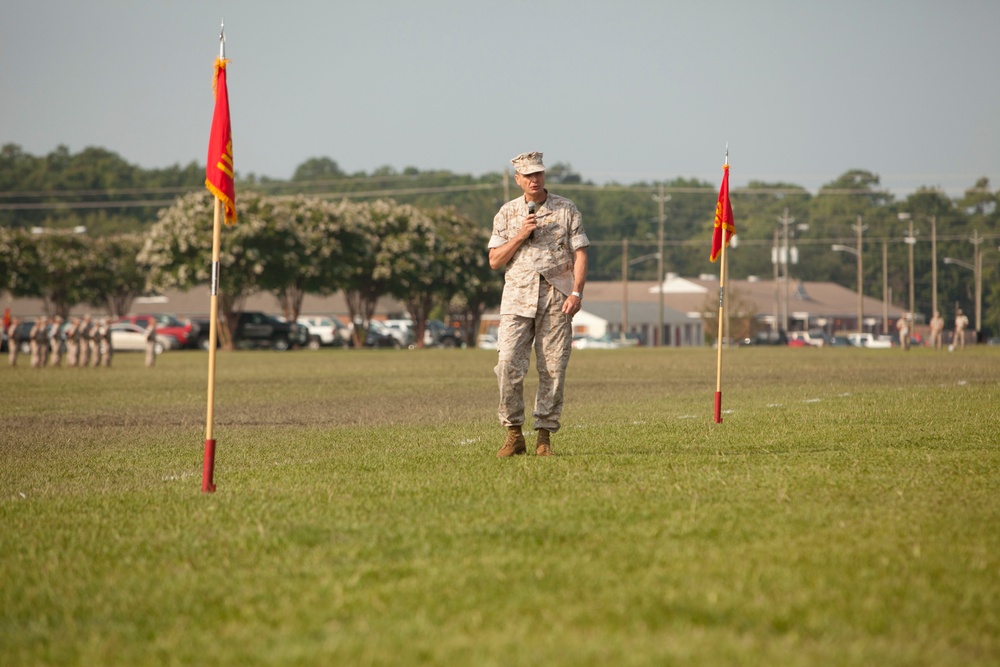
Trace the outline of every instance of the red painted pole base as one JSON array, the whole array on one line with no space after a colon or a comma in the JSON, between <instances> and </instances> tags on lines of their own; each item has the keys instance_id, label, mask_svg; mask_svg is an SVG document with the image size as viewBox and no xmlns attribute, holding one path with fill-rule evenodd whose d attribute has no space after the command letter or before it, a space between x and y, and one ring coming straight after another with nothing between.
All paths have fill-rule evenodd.
<instances>
[{"instance_id":1,"label":"red painted pole base","mask_svg":"<svg viewBox=\"0 0 1000 667\"><path fill-rule=\"evenodd\" d=\"M715 393L714 406L714 423L722 423L721 407L722 399L722 395L720 390Z\"/></svg>"},{"instance_id":2,"label":"red painted pole base","mask_svg":"<svg viewBox=\"0 0 1000 667\"><path fill-rule=\"evenodd\" d=\"M203 471L202 493L215 493L216 487L213 481L214 471L215 446L216 442L215 439L205 439L205 445Z\"/></svg>"}]
</instances>

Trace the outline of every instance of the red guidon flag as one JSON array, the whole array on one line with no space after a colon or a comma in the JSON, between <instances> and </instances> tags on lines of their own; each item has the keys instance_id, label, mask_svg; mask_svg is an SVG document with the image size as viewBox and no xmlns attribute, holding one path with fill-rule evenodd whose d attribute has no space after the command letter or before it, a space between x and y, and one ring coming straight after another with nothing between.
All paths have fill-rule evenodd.
<instances>
[{"instance_id":1,"label":"red guidon flag","mask_svg":"<svg viewBox=\"0 0 1000 667\"><path fill-rule=\"evenodd\" d=\"M729 196L729 164L723 166L724 173L716 208L710 261L716 262L724 241L727 247L732 237L736 233L734 219ZM723 242L723 230L725 230L725 237Z\"/></svg>"},{"instance_id":2,"label":"red guidon flag","mask_svg":"<svg viewBox=\"0 0 1000 667\"><path fill-rule=\"evenodd\" d=\"M233 226L236 222L234 168L230 117L226 79L226 69L229 59L217 58L215 62L215 71L213 85L216 101L209 142L205 185L208 190L223 203L225 210L225 223Z\"/></svg>"}]
</instances>

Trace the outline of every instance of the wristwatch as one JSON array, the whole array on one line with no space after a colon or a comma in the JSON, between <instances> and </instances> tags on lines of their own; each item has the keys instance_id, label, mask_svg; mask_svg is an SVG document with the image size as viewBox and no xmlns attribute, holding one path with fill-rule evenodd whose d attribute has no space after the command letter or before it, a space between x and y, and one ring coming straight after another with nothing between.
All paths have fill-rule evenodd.
<instances>
[{"instance_id":1,"label":"wristwatch","mask_svg":"<svg viewBox=\"0 0 1000 667\"><path fill-rule=\"evenodd\" d=\"M570 295L576 297L582 301L583 296L582 292L574 291Z\"/></svg>"}]
</instances>

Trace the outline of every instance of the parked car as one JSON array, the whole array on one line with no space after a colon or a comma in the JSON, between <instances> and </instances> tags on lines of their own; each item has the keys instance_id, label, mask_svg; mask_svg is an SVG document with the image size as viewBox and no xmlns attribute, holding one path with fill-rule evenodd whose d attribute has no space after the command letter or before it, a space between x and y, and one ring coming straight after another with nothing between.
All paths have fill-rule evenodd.
<instances>
[{"instance_id":1,"label":"parked car","mask_svg":"<svg viewBox=\"0 0 1000 667\"><path fill-rule=\"evenodd\" d=\"M477 345L478 349L483 349L494 350L498 349L498 344L497 337L492 334L481 334L478 336Z\"/></svg>"},{"instance_id":2,"label":"parked car","mask_svg":"<svg viewBox=\"0 0 1000 667\"><path fill-rule=\"evenodd\" d=\"M896 343L894 339L891 335L880 335L873 341L869 342L868 347L874 348L887 349L896 346Z\"/></svg>"},{"instance_id":3,"label":"parked car","mask_svg":"<svg viewBox=\"0 0 1000 667\"><path fill-rule=\"evenodd\" d=\"M388 319L380 322L386 327L386 332L391 334L400 342L403 347L414 348L415 336L413 328L413 322L408 319Z\"/></svg>"},{"instance_id":4,"label":"parked car","mask_svg":"<svg viewBox=\"0 0 1000 667\"><path fill-rule=\"evenodd\" d=\"M573 349L618 349L625 346L618 338L612 338L608 333L600 337L594 337L583 335L574 336L572 343Z\"/></svg>"},{"instance_id":5,"label":"parked car","mask_svg":"<svg viewBox=\"0 0 1000 667\"><path fill-rule=\"evenodd\" d=\"M113 351L146 351L148 329L134 323L120 321L111 325L111 343ZM177 338L168 334L162 334L157 330L154 344L156 353L160 354L168 350L181 349L181 344Z\"/></svg>"},{"instance_id":6,"label":"parked car","mask_svg":"<svg viewBox=\"0 0 1000 667\"><path fill-rule=\"evenodd\" d=\"M372 320L369 324L366 335L364 346L368 348L388 348L401 349L403 346L399 339L393 335L380 321Z\"/></svg>"},{"instance_id":7,"label":"parked car","mask_svg":"<svg viewBox=\"0 0 1000 667\"><path fill-rule=\"evenodd\" d=\"M195 347L202 350L208 350L209 346L210 330L210 317L191 317L190 320L197 329L197 334Z\"/></svg>"},{"instance_id":8,"label":"parked car","mask_svg":"<svg viewBox=\"0 0 1000 667\"><path fill-rule=\"evenodd\" d=\"M744 345L774 345L783 346L788 344L788 338L785 332L781 331L764 330L759 332L751 339L744 339Z\"/></svg>"},{"instance_id":9,"label":"parked car","mask_svg":"<svg viewBox=\"0 0 1000 667\"><path fill-rule=\"evenodd\" d=\"M439 320L428 320L425 326L424 345L427 347L435 346L448 348L463 347L464 343L461 330L447 326Z\"/></svg>"},{"instance_id":10,"label":"parked car","mask_svg":"<svg viewBox=\"0 0 1000 667\"><path fill-rule=\"evenodd\" d=\"M336 318L325 316L306 316L297 318L297 324L306 328L308 335L308 348L313 349L318 349L322 346L344 347L349 344L350 336L349 329Z\"/></svg>"},{"instance_id":11,"label":"parked car","mask_svg":"<svg viewBox=\"0 0 1000 667\"><path fill-rule=\"evenodd\" d=\"M866 332L854 332L846 335L851 344L857 347L880 349L887 349L893 347L892 337L888 335L882 335L877 337L870 333Z\"/></svg>"},{"instance_id":12,"label":"parked car","mask_svg":"<svg viewBox=\"0 0 1000 667\"><path fill-rule=\"evenodd\" d=\"M794 340L800 340L807 345L818 347L822 347L826 345L828 341L828 337L823 331L796 331L788 333L789 341L790 346Z\"/></svg>"},{"instance_id":13,"label":"parked car","mask_svg":"<svg viewBox=\"0 0 1000 667\"><path fill-rule=\"evenodd\" d=\"M304 346L308 341L308 330L295 323L290 323L262 312L252 311L245 311L240 313L234 337L234 346L238 349L263 348L269 348L281 351L287 350L294 345Z\"/></svg>"},{"instance_id":14,"label":"parked car","mask_svg":"<svg viewBox=\"0 0 1000 667\"><path fill-rule=\"evenodd\" d=\"M190 320L183 322L174 316L165 314L140 314L120 318L117 322L128 322L139 326L145 329L154 324L158 335L162 334L171 336L178 340L181 348L197 348L199 340L199 326Z\"/></svg>"}]
</instances>

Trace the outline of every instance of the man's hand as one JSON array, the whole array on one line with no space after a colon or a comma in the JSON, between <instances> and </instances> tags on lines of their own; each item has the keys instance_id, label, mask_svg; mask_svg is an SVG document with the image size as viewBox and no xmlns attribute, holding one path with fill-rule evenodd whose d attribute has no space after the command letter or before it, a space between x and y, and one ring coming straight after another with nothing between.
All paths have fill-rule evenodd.
<instances>
[{"instance_id":1,"label":"man's hand","mask_svg":"<svg viewBox=\"0 0 1000 667\"><path fill-rule=\"evenodd\" d=\"M572 316L581 310L582 306L582 300L578 297L571 295L566 298L562 307L562 313Z\"/></svg>"},{"instance_id":2,"label":"man's hand","mask_svg":"<svg viewBox=\"0 0 1000 667\"><path fill-rule=\"evenodd\" d=\"M532 213L524 217L519 235L522 241L527 241L531 236L537 227L536 215Z\"/></svg>"}]
</instances>

